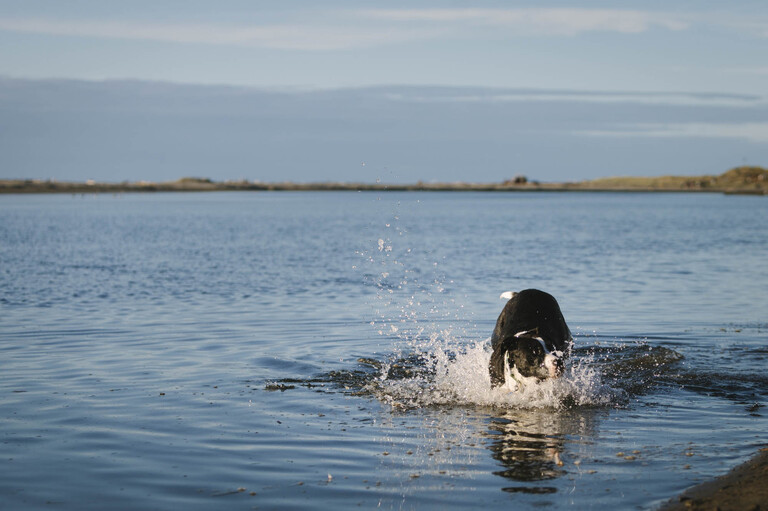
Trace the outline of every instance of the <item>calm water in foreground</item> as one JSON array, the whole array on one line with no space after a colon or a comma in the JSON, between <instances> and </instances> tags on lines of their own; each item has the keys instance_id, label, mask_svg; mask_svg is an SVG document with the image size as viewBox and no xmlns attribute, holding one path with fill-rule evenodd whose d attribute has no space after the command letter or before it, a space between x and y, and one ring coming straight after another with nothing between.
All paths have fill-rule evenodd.
<instances>
[{"instance_id":1,"label":"calm water in foreground","mask_svg":"<svg viewBox=\"0 0 768 511\"><path fill-rule=\"evenodd\" d=\"M651 509L694 483L728 471L768 441L768 204L767 198L712 195L574 194L216 193L103 196L0 196L0 509L463 509L498 505L510 509ZM578 346L565 378L518 395L489 390L487 338L503 305L500 292L536 287L556 295Z\"/></svg>"}]
</instances>

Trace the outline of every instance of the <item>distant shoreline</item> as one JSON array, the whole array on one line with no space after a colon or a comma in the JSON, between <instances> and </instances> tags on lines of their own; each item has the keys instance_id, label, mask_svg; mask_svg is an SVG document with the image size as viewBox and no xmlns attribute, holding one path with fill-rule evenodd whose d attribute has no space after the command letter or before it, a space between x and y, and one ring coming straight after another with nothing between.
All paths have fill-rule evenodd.
<instances>
[{"instance_id":1,"label":"distant shoreline","mask_svg":"<svg viewBox=\"0 0 768 511\"><path fill-rule=\"evenodd\" d=\"M578 182L544 183L529 180L522 176L499 183L471 183L467 182L398 184L326 182L311 183L242 181L232 181L216 182L206 178L185 178L170 182L144 182L101 183L93 181L81 182L66 182L25 179L0 179L0 194L57 193L86 194L111 193L238 191L305 191L446 192L679 192L768 195L768 169L753 166L734 168L718 176L617 177Z\"/></svg>"}]
</instances>

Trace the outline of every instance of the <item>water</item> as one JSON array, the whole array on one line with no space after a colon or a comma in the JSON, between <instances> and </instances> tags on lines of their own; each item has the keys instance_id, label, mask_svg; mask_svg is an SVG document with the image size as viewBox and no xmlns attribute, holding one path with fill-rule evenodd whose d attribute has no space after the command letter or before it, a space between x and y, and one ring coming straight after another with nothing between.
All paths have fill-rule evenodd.
<instances>
[{"instance_id":1,"label":"water","mask_svg":"<svg viewBox=\"0 0 768 511\"><path fill-rule=\"evenodd\" d=\"M0 205L0 509L325 509L329 508L456 509L497 504L518 509L649 509L699 481L725 472L768 442L766 413L768 341L768 201L760 197L670 194L215 193L102 196L3 196ZM502 304L500 292L537 287L555 295L575 337L576 349L565 378L518 395L490 390L487 372L488 339Z\"/></svg>"}]
</instances>

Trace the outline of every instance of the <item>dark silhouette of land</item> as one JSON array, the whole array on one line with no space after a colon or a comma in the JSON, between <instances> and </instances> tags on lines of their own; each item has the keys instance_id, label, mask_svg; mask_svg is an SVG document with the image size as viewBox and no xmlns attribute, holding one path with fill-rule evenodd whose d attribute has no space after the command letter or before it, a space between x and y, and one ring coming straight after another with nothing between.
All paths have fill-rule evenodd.
<instances>
[{"instance_id":1,"label":"dark silhouette of land","mask_svg":"<svg viewBox=\"0 0 768 511\"><path fill-rule=\"evenodd\" d=\"M270 183L248 180L216 182L206 178L189 177L170 182L138 182L106 183L92 181L82 182L63 182L51 180L11 179L0 180L0 193L71 193L76 194L93 193L163 192L224 191L384 191L516 192L555 191L559 192L578 191L635 192L703 192L766 195L768 191L768 169L754 166L741 166L716 176L616 177L577 182L545 183L529 180L523 175L499 183L477 183L465 182L397 184L328 182L305 183L281 182Z\"/></svg>"}]
</instances>

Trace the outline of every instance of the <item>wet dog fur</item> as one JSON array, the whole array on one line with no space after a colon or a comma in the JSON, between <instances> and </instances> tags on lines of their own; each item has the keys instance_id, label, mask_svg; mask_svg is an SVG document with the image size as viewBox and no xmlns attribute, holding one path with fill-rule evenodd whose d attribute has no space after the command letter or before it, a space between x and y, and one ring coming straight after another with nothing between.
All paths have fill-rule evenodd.
<instances>
[{"instance_id":1,"label":"wet dog fur","mask_svg":"<svg viewBox=\"0 0 768 511\"><path fill-rule=\"evenodd\" d=\"M528 289L515 293L510 292L500 295L508 300L498 318L491 339L493 352L489 364L489 370L492 387L508 386L512 390L518 390L530 383L560 376L564 370L564 361L570 354L573 342L571 334L555 298L549 294L535 289Z\"/></svg>"}]
</instances>

